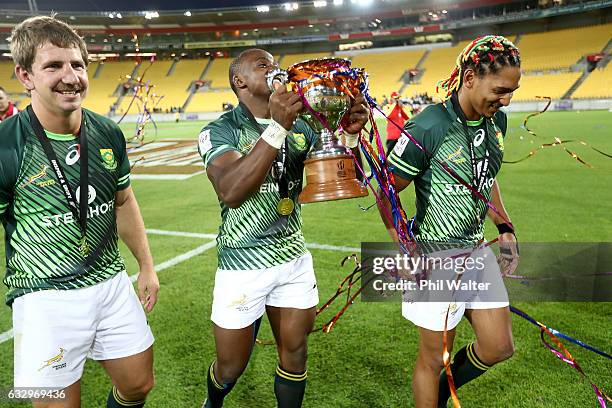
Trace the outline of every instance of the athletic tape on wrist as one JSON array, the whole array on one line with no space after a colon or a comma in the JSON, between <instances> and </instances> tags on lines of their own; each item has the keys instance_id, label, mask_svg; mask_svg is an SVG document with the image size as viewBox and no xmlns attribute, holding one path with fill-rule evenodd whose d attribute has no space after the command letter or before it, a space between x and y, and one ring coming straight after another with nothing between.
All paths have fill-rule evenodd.
<instances>
[{"instance_id":1,"label":"athletic tape on wrist","mask_svg":"<svg viewBox=\"0 0 612 408\"><path fill-rule=\"evenodd\" d=\"M350 134L346 133L344 134L345 140L345 146L351 149L355 148L358 146L359 138L359 134Z\"/></svg>"},{"instance_id":2,"label":"athletic tape on wrist","mask_svg":"<svg viewBox=\"0 0 612 408\"><path fill-rule=\"evenodd\" d=\"M291 131L287 130L281 125L273 120L267 127L261 135L261 138L267 143L273 147L277 149L281 148L283 144L285 139L290 132Z\"/></svg>"}]
</instances>

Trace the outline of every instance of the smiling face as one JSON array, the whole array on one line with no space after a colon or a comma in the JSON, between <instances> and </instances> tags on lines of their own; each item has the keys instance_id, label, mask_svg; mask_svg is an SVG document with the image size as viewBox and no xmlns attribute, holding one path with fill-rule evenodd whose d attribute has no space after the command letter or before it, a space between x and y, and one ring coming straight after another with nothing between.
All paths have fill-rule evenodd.
<instances>
[{"instance_id":1,"label":"smiling face","mask_svg":"<svg viewBox=\"0 0 612 408\"><path fill-rule=\"evenodd\" d=\"M487 73L481 76L475 75L474 70L467 70L464 79L464 85L468 93L470 103L474 111L481 116L491 117L503 106L508 106L515 90L519 88L519 84L521 77L520 67L514 66L506 66L494 73Z\"/></svg>"},{"instance_id":2,"label":"smiling face","mask_svg":"<svg viewBox=\"0 0 612 408\"><path fill-rule=\"evenodd\" d=\"M88 79L86 65L78 47L62 48L50 43L46 43L37 49L35 58L29 71L20 65L16 66L16 75L22 83L31 93L33 106L52 115L68 116L74 112L79 110L88 88Z\"/></svg>"}]
</instances>

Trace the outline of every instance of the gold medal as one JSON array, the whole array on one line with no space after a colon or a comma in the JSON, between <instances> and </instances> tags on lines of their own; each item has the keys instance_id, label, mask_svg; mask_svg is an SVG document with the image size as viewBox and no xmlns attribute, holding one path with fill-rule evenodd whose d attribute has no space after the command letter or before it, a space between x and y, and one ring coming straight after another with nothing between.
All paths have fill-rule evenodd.
<instances>
[{"instance_id":1,"label":"gold medal","mask_svg":"<svg viewBox=\"0 0 612 408\"><path fill-rule=\"evenodd\" d=\"M90 251L90 249L85 237L84 237L80 240L79 247L79 251L83 257L87 257Z\"/></svg>"},{"instance_id":2,"label":"gold medal","mask_svg":"<svg viewBox=\"0 0 612 408\"><path fill-rule=\"evenodd\" d=\"M295 206L293 200L289 198L283 198L278 202L277 207L277 212L281 215L286 216L292 213L294 209Z\"/></svg>"}]
</instances>

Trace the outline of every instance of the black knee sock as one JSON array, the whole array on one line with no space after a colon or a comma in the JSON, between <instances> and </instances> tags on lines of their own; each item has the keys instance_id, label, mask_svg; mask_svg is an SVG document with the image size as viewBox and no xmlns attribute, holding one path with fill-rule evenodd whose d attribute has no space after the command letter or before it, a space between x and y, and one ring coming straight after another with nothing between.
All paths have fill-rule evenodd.
<instances>
[{"instance_id":1,"label":"black knee sock","mask_svg":"<svg viewBox=\"0 0 612 408\"><path fill-rule=\"evenodd\" d=\"M208 395L203 408L219 408L223 406L223 402L225 397L233 388L236 383L236 381L233 382L220 384L215 377L214 372L214 361L210 366L208 371L207 380L207 385Z\"/></svg>"},{"instance_id":2,"label":"black knee sock","mask_svg":"<svg viewBox=\"0 0 612 408\"><path fill-rule=\"evenodd\" d=\"M291 373L284 370L279 365L276 370L274 388L275 395L277 400L278 408L299 408L301 407L306 385L307 371L300 373Z\"/></svg>"},{"instance_id":3,"label":"black knee sock","mask_svg":"<svg viewBox=\"0 0 612 408\"><path fill-rule=\"evenodd\" d=\"M220 384L217 380L214 374L214 361L209 368L207 378L207 384L208 396L202 408L219 408L223 406L223 401L226 395L229 394L236 383L236 381ZM253 323L253 346L254 346L262 320L262 316Z\"/></svg>"},{"instance_id":4,"label":"black knee sock","mask_svg":"<svg viewBox=\"0 0 612 408\"><path fill-rule=\"evenodd\" d=\"M485 373L490 367L481 361L476 354L474 350L474 343L470 343L458 351L455 355L451 366L451 370L456 388L458 388ZM445 369L440 376L438 403L438 408L446 408L447 402L451 394Z\"/></svg>"},{"instance_id":5,"label":"black knee sock","mask_svg":"<svg viewBox=\"0 0 612 408\"><path fill-rule=\"evenodd\" d=\"M133 408L140 408L144 407L145 403L145 399L138 401L129 401L120 396L115 386L113 386L108 396L107 401L107 408L124 408L128 407Z\"/></svg>"}]
</instances>

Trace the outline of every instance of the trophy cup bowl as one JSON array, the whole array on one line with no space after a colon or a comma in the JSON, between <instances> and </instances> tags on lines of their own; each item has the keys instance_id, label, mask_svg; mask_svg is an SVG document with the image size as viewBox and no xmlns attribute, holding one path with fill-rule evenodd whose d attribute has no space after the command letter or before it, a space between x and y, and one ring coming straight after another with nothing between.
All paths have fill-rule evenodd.
<instances>
[{"instance_id":1,"label":"trophy cup bowl","mask_svg":"<svg viewBox=\"0 0 612 408\"><path fill-rule=\"evenodd\" d=\"M268 75L268 86L274 91L274 80L283 83L289 82L298 87L307 105L300 115L319 136L316 143L308 154L305 162L306 184L298 198L299 203L307 203L363 197L368 195L367 189L357 180L353 159L347 148L341 144L334 134L343 118L351 107L351 99L341 88L346 85L345 81L349 80L348 76L333 74L347 72L350 68L350 61L342 59L325 58L323 59L311 60L292 65L287 71L276 70ZM328 68L334 66L333 70Z\"/></svg>"}]
</instances>

